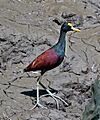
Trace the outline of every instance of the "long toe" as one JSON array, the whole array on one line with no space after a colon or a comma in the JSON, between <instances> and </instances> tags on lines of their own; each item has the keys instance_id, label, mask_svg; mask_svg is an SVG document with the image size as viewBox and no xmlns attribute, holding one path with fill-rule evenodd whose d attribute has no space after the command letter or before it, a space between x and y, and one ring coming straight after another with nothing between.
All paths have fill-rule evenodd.
<instances>
[{"instance_id":1,"label":"long toe","mask_svg":"<svg viewBox=\"0 0 100 120\"><path fill-rule=\"evenodd\" d=\"M63 102L66 106L69 106L69 104L64 100L60 97L56 95L53 96Z\"/></svg>"},{"instance_id":2,"label":"long toe","mask_svg":"<svg viewBox=\"0 0 100 120\"><path fill-rule=\"evenodd\" d=\"M57 99L58 99L63 102L66 106L70 105L60 97L52 93L51 92L50 90L46 89L46 90L51 97L56 101L57 107L59 110L59 104Z\"/></svg>"},{"instance_id":3,"label":"long toe","mask_svg":"<svg viewBox=\"0 0 100 120\"><path fill-rule=\"evenodd\" d=\"M32 110L36 108L37 107L39 107L47 109L46 107L39 103L37 103L29 110Z\"/></svg>"}]
</instances>

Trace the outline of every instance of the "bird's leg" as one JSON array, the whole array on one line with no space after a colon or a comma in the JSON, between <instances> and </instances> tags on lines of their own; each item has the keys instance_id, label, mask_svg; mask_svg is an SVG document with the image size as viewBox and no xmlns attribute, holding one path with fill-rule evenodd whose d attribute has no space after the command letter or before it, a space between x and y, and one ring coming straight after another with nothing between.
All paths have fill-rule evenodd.
<instances>
[{"instance_id":1,"label":"bird's leg","mask_svg":"<svg viewBox=\"0 0 100 120\"><path fill-rule=\"evenodd\" d=\"M39 98L39 81L41 80L42 76L42 74L37 80L37 94L36 105L35 103L34 107L31 108L31 110L36 108L37 106L42 108L46 108L42 105L41 105L39 101L40 101Z\"/></svg>"},{"instance_id":2,"label":"bird's leg","mask_svg":"<svg viewBox=\"0 0 100 120\"><path fill-rule=\"evenodd\" d=\"M39 80L39 84L48 92L48 96L49 94L56 102L58 110L59 108L59 104L57 99L58 99L68 106L68 103L64 101L61 97L58 96L53 93L52 94L50 90L48 90Z\"/></svg>"},{"instance_id":3,"label":"bird's leg","mask_svg":"<svg viewBox=\"0 0 100 120\"><path fill-rule=\"evenodd\" d=\"M57 107L59 110L59 105L58 100L54 97L54 93L51 93L50 90L48 90L39 80L39 84L46 90L48 94L45 95L49 95L56 101Z\"/></svg>"}]
</instances>

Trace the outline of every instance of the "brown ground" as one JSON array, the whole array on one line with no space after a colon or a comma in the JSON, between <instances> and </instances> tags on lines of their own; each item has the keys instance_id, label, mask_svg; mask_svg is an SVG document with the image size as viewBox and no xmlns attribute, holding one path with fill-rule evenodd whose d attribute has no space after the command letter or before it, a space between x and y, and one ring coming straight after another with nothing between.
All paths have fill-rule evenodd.
<instances>
[{"instance_id":1,"label":"brown ground","mask_svg":"<svg viewBox=\"0 0 100 120\"><path fill-rule=\"evenodd\" d=\"M0 0L0 120L81 120L84 108L91 96L90 93L90 87L92 83L97 77L98 74L100 74L100 0ZM69 44L67 56L62 64L57 68L46 73L42 81L44 84L58 90L58 95L70 103L68 107L64 105L59 100L60 106L60 110L57 110L55 102L52 98L48 97L41 99L42 104L46 105L49 108L47 109L36 108L35 110L28 110L34 105L36 94L36 83L37 75L32 73L26 74L27 73L22 74L22 69L27 65L37 56L56 42L59 36L59 32L60 26L56 23L58 22L66 21L64 20L72 21L81 29L81 33L72 33L68 34ZM46 91L41 89L41 94Z\"/></svg>"}]
</instances>

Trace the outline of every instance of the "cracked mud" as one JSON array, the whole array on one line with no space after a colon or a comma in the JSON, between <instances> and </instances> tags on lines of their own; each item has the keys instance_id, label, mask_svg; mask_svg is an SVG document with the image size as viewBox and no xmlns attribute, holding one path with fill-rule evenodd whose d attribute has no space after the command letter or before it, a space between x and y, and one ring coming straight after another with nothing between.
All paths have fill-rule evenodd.
<instances>
[{"instance_id":1,"label":"cracked mud","mask_svg":"<svg viewBox=\"0 0 100 120\"><path fill-rule=\"evenodd\" d=\"M80 120L86 104L91 97L90 90L92 82L95 80L100 73L100 4L99 0L52 0L51 1L47 0L1 0L0 3L0 120ZM81 29L80 33L73 32L68 34L68 41L69 39L68 48L68 52L66 52L65 58L62 64L58 67L46 73L42 79L42 83L49 88L64 100L69 103L69 106L65 106L62 102L59 101L60 106L60 110L57 110L55 102L52 98L48 96L41 98L41 103L45 106L47 106L47 109L36 108L35 110L29 110L34 106L36 98L36 80L38 75L31 72L27 74L28 73L22 73L23 69L37 56L57 42L59 35L60 24L65 20L72 21L75 25ZM42 95L46 93L41 87L40 90L40 94Z\"/></svg>"}]
</instances>

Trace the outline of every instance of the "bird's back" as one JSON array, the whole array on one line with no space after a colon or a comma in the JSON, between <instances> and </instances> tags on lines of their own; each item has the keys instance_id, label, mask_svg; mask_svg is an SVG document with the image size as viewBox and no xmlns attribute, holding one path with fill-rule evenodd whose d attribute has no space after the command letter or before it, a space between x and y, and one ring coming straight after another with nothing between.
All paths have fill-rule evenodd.
<instances>
[{"instance_id":1,"label":"bird's back","mask_svg":"<svg viewBox=\"0 0 100 120\"><path fill-rule=\"evenodd\" d=\"M51 48L49 49L40 55L35 59L34 59L32 63L27 66L24 70L25 72L34 71L41 70L42 73L43 71L43 73L47 71L48 70L50 70L56 67L63 61L64 57L65 56L59 56L55 50L54 48Z\"/></svg>"}]
</instances>

